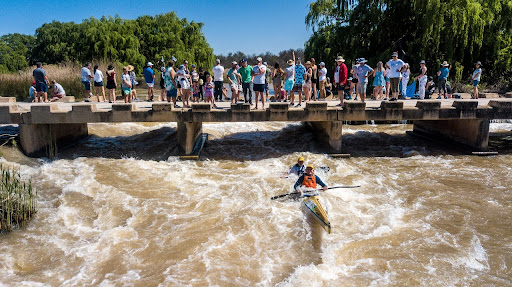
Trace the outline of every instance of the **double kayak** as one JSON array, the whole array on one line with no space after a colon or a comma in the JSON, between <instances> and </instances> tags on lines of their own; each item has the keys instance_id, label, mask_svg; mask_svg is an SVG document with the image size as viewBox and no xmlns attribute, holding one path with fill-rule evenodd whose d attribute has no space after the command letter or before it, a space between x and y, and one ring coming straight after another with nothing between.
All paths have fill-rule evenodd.
<instances>
[{"instance_id":1,"label":"double kayak","mask_svg":"<svg viewBox=\"0 0 512 287\"><path fill-rule=\"evenodd\" d=\"M303 201L305 206L307 210L306 212L310 212L316 219L319 224L324 228L326 232L331 233L331 224L329 220L328 214L328 210L327 205L323 201L317 194L312 196L306 196Z\"/></svg>"}]
</instances>

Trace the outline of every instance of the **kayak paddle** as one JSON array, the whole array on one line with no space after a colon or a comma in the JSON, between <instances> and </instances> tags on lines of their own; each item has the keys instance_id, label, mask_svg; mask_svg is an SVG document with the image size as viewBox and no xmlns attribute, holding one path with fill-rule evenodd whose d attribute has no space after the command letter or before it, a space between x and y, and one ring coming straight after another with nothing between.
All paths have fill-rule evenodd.
<instances>
[{"instance_id":1,"label":"kayak paddle","mask_svg":"<svg viewBox=\"0 0 512 287\"><path fill-rule=\"evenodd\" d=\"M291 193L283 194L272 197L271 196L271 200L273 200L284 197L291 195L295 195L299 193L297 192L293 192ZM347 188L356 188L361 186L359 185L355 185L353 186L341 186L329 187L326 189L330 189ZM315 191L321 191L324 189L318 189Z\"/></svg>"}]
</instances>

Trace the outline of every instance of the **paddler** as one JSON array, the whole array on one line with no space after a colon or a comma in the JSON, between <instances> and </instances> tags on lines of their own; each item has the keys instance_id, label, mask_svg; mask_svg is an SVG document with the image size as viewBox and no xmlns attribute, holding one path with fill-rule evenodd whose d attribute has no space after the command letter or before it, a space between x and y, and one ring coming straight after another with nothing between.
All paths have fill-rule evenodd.
<instances>
[{"instance_id":1,"label":"paddler","mask_svg":"<svg viewBox=\"0 0 512 287\"><path fill-rule=\"evenodd\" d=\"M299 194L303 193L298 189L301 187L316 189L318 184L322 187L323 191L327 191L327 186L319 177L314 174L314 166L312 165L308 165L305 170L304 174L300 176L294 186L294 190L298 192L299 192Z\"/></svg>"},{"instance_id":2,"label":"paddler","mask_svg":"<svg viewBox=\"0 0 512 287\"><path fill-rule=\"evenodd\" d=\"M303 174L305 170L304 159L305 161L304 157L300 156L298 159L297 163L293 166L292 167L286 175L292 174L296 174L298 176L304 175Z\"/></svg>"}]
</instances>

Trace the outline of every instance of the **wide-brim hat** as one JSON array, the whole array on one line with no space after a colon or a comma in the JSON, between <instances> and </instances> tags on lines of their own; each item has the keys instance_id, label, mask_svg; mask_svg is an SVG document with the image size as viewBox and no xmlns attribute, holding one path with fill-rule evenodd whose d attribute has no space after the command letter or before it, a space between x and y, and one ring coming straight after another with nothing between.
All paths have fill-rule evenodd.
<instances>
[{"instance_id":1,"label":"wide-brim hat","mask_svg":"<svg viewBox=\"0 0 512 287\"><path fill-rule=\"evenodd\" d=\"M309 61L307 61L306 60L305 65L311 65L311 62Z\"/></svg>"},{"instance_id":2,"label":"wide-brim hat","mask_svg":"<svg viewBox=\"0 0 512 287\"><path fill-rule=\"evenodd\" d=\"M236 61L232 61L232 65L237 65L239 63Z\"/></svg>"},{"instance_id":3,"label":"wide-brim hat","mask_svg":"<svg viewBox=\"0 0 512 287\"><path fill-rule=\"evenodd\" d=\"M127 71L133 71L134 70L134 66L130 65L129 65L125 68L127 68Z\"/></svg>"},{"instance_id":4,"label":"wide-brim hat","mask_svg":"<svg viewBox=\"0 0 512 287\"><path fill-rule=\"evenodd\" d=\"M293 60L289 59L287 62L288 65L291 65L295 62Z\"/></svg>"},{"instance_id":5,"label":"wide-brim hat","mask_svg":"<svg viewBox=\"0 0 512 287\"><path fill-rule=\"evenodd\" d=\"M359 58L357 62L360 63L365 63L368 61L364 58L360 58L360 60Z\"/></svg>"},{"instance_id":6,"label":"wide-brim hat","mask_svg":"<svg viewBox=\"0 0 512 287\"><path fill-rule=\"evenodd\" d=\"M108 65L107 70L112 70L115 68L111 65Z\"/></svg>"},{"instance_id":7,"label":"wide-brim hat","mask_svg":"<svg viewBox=\"0 0 512 287\"><path fill-rule=\"evenodd\" d=\"M446 61L445 60L442 64L443 67L448 66L450 66L450 64Z\"/></svg>"},{"instance_id":8,"label":"wide-brim hat","mask_svg":"<svg viewBox=\"0 0 512 287\"><path fill-rule=\"evenodd\" d=\"M421 64L426 64L425 60L421 60L420 63Z\"/></svg>"},{"instance_id":9,"label":"wide-brim hat","mask_svg":"<svg viewBox=\"0 0 512 287\"><path fill-rule=\"evenodd\" d=\"M345 62L345 60L342 56L338 56L336 59L336 62L342 61L340 62Z\"/></svg>"},{"instance_id":10,"label":"wide-brim hat","mask_svg":"<svg viewBox=\"0 0 512 287\"><path fill-rule=\"evenodd\" d=\"M482 66L482 63L479 61L478 61L474 64L477 65Z\"/></svg>"}]
</instances>

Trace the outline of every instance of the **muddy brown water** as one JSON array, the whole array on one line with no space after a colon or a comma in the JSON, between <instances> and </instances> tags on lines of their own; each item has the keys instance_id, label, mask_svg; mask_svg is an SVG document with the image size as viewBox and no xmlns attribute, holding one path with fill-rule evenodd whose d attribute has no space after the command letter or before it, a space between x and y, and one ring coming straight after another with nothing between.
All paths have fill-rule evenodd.
<instances>
[{"instance_id":1,"label":"muddy brown water","mask_svg":"<svg viewBox=\"0 0 512 287\"><path fill-rule=\"evenodd\" d=\"M502 137L492 143L501 153L493 157L474 157L408 136L404 132L413 128L409 125L378 125L344 126L343 149L354 156L348 159L334 159L325 155L322 147L308 130L298 123L241 123L205 124L203 129L211 135L200 161L181 161L176 157L175 124L91 124L89 139L59 153L59 160L29 159L12 147L3 147L1 163L19 168L24 178L31 178L39 194L39 211L26 229L0 235L0 285L13 286L393 286L512 286L512 229L509 224L512 211L512 155L509 148L511 138ZM330 203L331 234L324 233L305 214L300 201L284 200L270 201L271 196L289 192L296 178L281 178L281 174L301 156L305 156L307 163L330 167L330 171L317 169L317 174L329 185L362 185L358 188L329 190L322 197ZM491 124L493 134L512 130L512 124Z\"/></svg>"}]
</instances>

